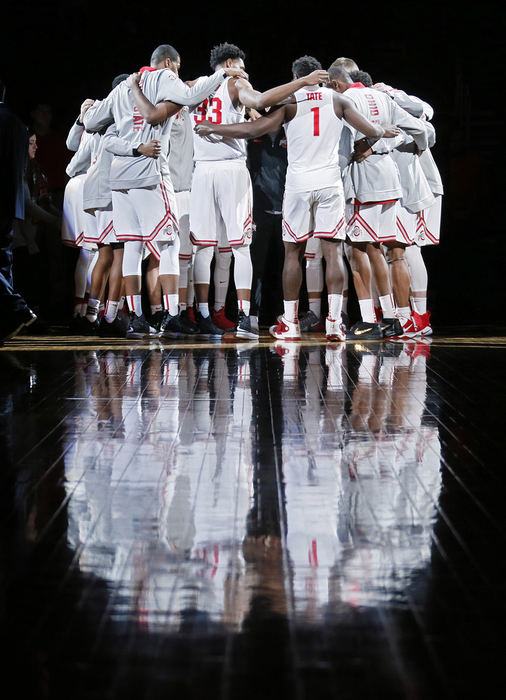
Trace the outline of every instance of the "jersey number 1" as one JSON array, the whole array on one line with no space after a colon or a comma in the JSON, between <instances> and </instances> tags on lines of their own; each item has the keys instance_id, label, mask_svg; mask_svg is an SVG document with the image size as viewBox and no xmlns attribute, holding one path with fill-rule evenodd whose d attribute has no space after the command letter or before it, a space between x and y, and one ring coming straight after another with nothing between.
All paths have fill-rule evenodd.
<instances>
[{"instance_id":1,"label":"jersey number 1","mask_svg":"<svg viewBox=\"0 0 506 700\"><path fill-rule=\"evenodd\" d=\"M314 136L318 136L320 135L319 120L319 107L316 107L311 109L312 113L313 111L314 119Z\"/></svg>"}]
</instances>

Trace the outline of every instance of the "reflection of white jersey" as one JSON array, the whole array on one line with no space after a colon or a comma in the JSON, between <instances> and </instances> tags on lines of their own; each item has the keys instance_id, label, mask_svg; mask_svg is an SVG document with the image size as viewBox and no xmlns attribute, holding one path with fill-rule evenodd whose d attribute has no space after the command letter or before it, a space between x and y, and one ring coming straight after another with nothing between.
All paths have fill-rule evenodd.
<instances>
[{"instance_id":1,"label":"reflection of white jersey","mask_svg":"<svg viewBox=\"0 0 506 700\"><path fill-rule=\"evenodd\" d=\"M334 112L333 97L333 90L318 87L313 89L305 88L298 90L295 94L297 112L295 117L284 125L288 146L288 167L286 177L286 190L298 192L333 187L341 180L338 156L338 146L343 124Z\"/></svg>"},{"instance_id":2,"label":"reflection of white jersey","mask_svg":"<svg viewBox=\"0 0 506 700\"><path fill-rule=\"evenodd\" d=\"M225 80L210 98L205 100L194 112L194 123L198 124L205 119L215 124L235 124L243 122L245 110L244 105L237 108L233 105L229 92L229 79ZM224 138L218 142L211 142L194 134L194 161L218 161L236 159L246 160L247 148L245 139Z\"/></svg>"}]
</instances>

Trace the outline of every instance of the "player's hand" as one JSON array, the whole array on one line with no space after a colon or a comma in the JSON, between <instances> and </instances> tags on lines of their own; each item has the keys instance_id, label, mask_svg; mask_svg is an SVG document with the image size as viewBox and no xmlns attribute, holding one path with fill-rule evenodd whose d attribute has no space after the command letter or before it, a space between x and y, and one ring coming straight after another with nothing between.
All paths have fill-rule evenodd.
<instances>
[{"instance_id":1,"label":"player's hand","mask_svg":"<svg viewBox=\"0 0 506 700\"><path fill-rule=\"evenodd\" d=\"M352 160L355 162L360 163L362 162L373 153L372 148L369 147L367 150L360 152L356 152L355 150L352 154Z\"/></svg>"},{"instance_id":2,"label":"player's hand","mask_svg":"<svg viewBox=\"0 0 506 700\"><path fill-rule=\"evenodd\" d=\"M92 105L94 104L95 100L90 98L87 98L82 104L80 108L80 110L79 121L82 123L85 114Z\"/></svg>"},{"instance_id":3,"label":"player's hand","mask_svg":"<svg viewBox=\"0 0 506 700\"><path fill-rule=\"evenodd\" d=\"M316 85L320 83L327 84L329 77L327 71L323 70L316 70L304 77L304 84L308 86Z\"/></svg>"},{"instance_id":4,"label":"player's hand","mask_svg":"<svg viewBox=\"0 0 506 700\"><path fill-rule=\"evenodd\" d=\"M383 127L385 129L385 133L384 133L382 138L393 138L397 136L401 133L401 129L399 128L394 125L387 125Z\"/></svg>"},{"instance_id":5,"label":"player's hand","mask_svg":"<svg viewBox=\"0 0 506 700\"><path fill-rule=\"evenodd\" d=\"M204 121L200 122L194 127L194 131L200 136L205 137L209 136L213 134L213 124L205 119Z\"/></svg>"},{"instance_id":6,"label":"player's hand","mask_svg":"<svg viewBox=\"0 0 506 700\"><path fill-rule=\"evenodd\" d=\"M244 70L238 68L234 68L230 67L232 68L225 68L224 71L228 76L232 77L243 78L247 80L248 80L249 76L248 75Z\"/></svg>"},{"instance_id":7,"label":"player's hand","mask_svg":"<svg viewBox=\"0 0 506 700\"><path fill-rule=\"evenodd\" d=\"M155 159L159 157L161 153L161 144L160 140L154 139L145 144L141 144L137 149L141 154Z\"/></svg>"},{"instance_id":8,"label":"player's hand","mask_svg":"<svg viewBox=\"0 0 506 700\"><path fill-rule=\"evenodd\" d=\"M253 108L248 108L247 113L251 121L254 121L258 119L262 116L258 111Z\"/></svg>"},{"instance_id":9,"label":"player's hand","mask_svg":"<svg viewBox=\"0 0 506 700\"><path fill-rule=\"evenodd\" d=\"M135 72L130 75L126 80L126 85L130 88L134 87L135 85L139 85L141 74L140 72Z\"/></svg>"}]
</instances>

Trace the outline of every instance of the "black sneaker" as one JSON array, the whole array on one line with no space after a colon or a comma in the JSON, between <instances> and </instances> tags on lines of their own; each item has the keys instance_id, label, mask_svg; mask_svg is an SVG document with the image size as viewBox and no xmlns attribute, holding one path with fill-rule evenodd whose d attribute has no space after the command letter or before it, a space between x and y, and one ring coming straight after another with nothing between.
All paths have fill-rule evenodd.
<instances>
[{"instance_id":1,"label":"black sneaker","mask_svg":"<svg viewBox=\"0 0 506 700\"><path fill-rule=\"evenodd\" d=\"M98 334L100 337L119 338L126 338L129 325L126 317L122 314L118 314L115 319L111 322L106 321L105 317L102 318L98 328Z\"/></svg>"},{"instance_id":2,"label":"black sneaker","mask_svg":"<svg viewBox=\"0 0 506 700\"><path fill-rule=\"evenodd\" d=\"M246 315L243 310L239 311L237 327L235 333L236 337L258 340L259 334L258 323L253 320L252 322L252 317Z\"/></svg>"},{"instance_id":3,"label":"black sneaker","mask_svg":"<svg viewBox=\"0 0 506 700\"><path fill-rule=\"evenodd\" d=\"M0 344L9 339L14 337L24 328L29 326L37 320L37 317L32 310L27 307L26 308L11 315L7 314L4 314L0 322Z\"/></svg>"},{"instance_id":4,"label":"black sneaker","mask_svg":"<svg viewBox=\"0 0 506 700\"><path fill-rule=\"evenodd\" d=\"M158 311L151 315L150 324L157 332L161 333L163 329L162 327L164 322L167 315L167 312L163 310Z\"/></svg>"},{"instance_id":5,"label":"black sneaker","mask_svg":"<svg viewBox=\"0 0 506 700\"><path fill-rule=\"evenodd\" d=\"M363 342L369 340L379 340L383 339L383 334L379 323L370 323L361 321L356 323L347 331L346 336L347 340L355 340Z\"/></svg>"},{"instance_id":6,"label":"black sneaker","mask_svg":"<svg viewBox=\"0 0 506 700\"><path fill-rule=\"evenodd\" d=\"M299 324L301 332L317 332L325 330L325 326L321 318L317 317L315 313L311 309L299 316Z\"/></svg>"},{"instance_id":7,"label":"black sneaker","mask_svg":"<svg viewBox=\"0 0 506 700\"><path fill-rule=\"evenodd\" d=\"M144 315L137 316L136 314L132 313L130 317L130 321L129 326L127 333L127 337L140 338L146 336L157 335L157 331L148 323Z\"/></svg>"},{"instance_id":8,"label":"black sneaker","mask_svg":"<svg viewBox=\"0 0 506 700\"><path fill-rule=\"evenodd\" d=\"M220 337L224 335L225 331L215 326L210 316L204 318L198 311L196 315L196 320L198 328L198 334L201 335L213 337Z\"/></svg>"},{"instance_id":9,"label":"black sneaker","mask_svg":"<svg viewBox=\"0 0 506 700\"><path fill-rule=\"evenodd\" d=\"M180 319L184 335L193 335L198 333L198 328L196 324L192 321L187 309L180 312Z\"/></svg>"},{"instance_id":10,"label":"black sneaker","mask_svg":"<svg viewBox=\"0 0 506 700\"><path fill-rule=\"evenodd\" d=\"M394 337L401 336L403 332L402 326L397 318L383 318L379 323L384 338L390 338Z\"/></svg>"},{"instance_id":11,"label":"black sneaker","mask_svg":"<svg viewBox=\"0 0 506 700\"><path fill-rule=\"evenodd\" d=\"M98 331L99 323L98 318L93 321L91 321L84 316L81 325L81 329L80 331L81 335L90 336L96 336Z\"/></svg>"},{"instance_id":12,"label":"black sneaker","mask_svg":"<svg viewBox=\"0 0 506 700\"><path fill-rule=\"evenodd\" d=\"M183 327L179 315L170 316L167 312L160 328L161 334L164 337L180 337L183 333Z\"/></svg>"}]
</instances>

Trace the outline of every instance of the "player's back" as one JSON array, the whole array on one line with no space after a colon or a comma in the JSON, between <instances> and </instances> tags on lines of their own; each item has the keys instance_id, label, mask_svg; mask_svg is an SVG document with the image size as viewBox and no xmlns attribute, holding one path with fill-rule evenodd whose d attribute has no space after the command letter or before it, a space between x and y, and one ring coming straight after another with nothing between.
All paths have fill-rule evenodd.
<instances>
[{"instance_id":1,"label":"player's back","mask_svg":"<svg viewBox=\"0 0 506 700\"><path fill-rule=\"evenodd\" d=\"M313 89L304 88L295 92L296 112L294 117L284 125L287 137L288 165L286 180L286 189L293 191L307 191L335 185L340 179L338 148L342 127L342 120L338 118L334 111L333 90L317 87Z\"/></svg>"}]
</instances>

